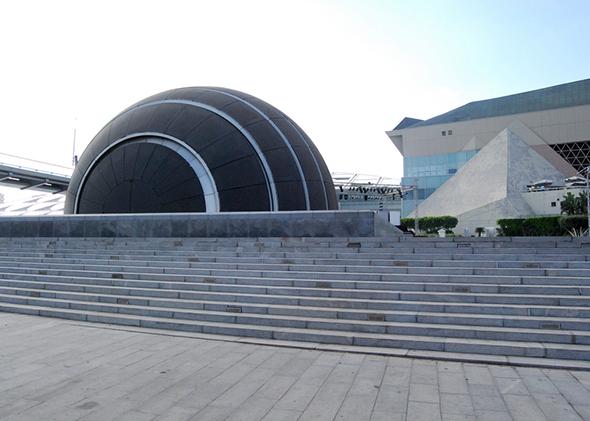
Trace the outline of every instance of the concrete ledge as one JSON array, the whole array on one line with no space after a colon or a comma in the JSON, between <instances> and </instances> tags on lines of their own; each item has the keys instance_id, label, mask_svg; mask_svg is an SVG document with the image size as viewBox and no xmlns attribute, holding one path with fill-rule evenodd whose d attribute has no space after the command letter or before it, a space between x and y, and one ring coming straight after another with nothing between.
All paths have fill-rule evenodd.
<instances>
[{"instance_id":1,"label":"concrete ledge","mask_svg":"<svg viewBox=\"0 0 590 421\"><path fill-rule=\"evenodd\" d=\"M266 237L355 237L398 236L402 233L392 225L385 226L375 211L299 211L297 212L244 212L211 214L197 213L123 214L75 215L32 217L0 217L0 237L141 237L145 238L156 237L164 238L169 237L179 238L190 237L249 237L253 238Z\"/></svg>"},{"instance_id":2,"label":"concrete ledge","mask_svg":"<svg viewBox=\"0 0 590 421\"><path fill-rule=\"evenodd\" d=\"M145 334L198 339L278 347L300 349L317 350L331 352L343 352L359 354L398 357L409 357L413 359L419 359L484 364L501 365L519 367L528 367L590 371L590 362L581 360L567 360L552 358L518 357L498 355L482 354L456 353L441 351L412 350L400 348L390 348L332 344L313 342L302 342L286 340L269 339L177 331L140 327L115 325L109 324L98 326L91 322L77 321L75 325L86 328L132 332Z\"/></svg>"}]
</instances>

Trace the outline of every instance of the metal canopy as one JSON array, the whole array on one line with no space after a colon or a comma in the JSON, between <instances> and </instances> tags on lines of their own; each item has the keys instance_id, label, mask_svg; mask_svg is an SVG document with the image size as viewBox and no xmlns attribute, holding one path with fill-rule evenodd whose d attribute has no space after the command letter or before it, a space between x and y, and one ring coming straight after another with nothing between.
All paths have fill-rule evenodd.
<instances>
[{"instance_id":1,"label":"metal canopy","mask_svg":"<svg viewBox=\"0 0 590 421\"><path fill-rule=\"evenodd\" d=\"M0 163L0 185L2 185L19 188L23 190L30 189L56 193L66 191L69 184L70 176L26 168L16 165Z\"/></svg>"}]
</instances>

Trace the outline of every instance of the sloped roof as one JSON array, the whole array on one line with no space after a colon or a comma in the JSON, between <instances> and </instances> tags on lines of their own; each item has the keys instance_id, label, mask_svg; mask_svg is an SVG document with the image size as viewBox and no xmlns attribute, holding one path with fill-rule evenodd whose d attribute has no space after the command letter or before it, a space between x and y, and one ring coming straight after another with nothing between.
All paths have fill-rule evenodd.
<instances>
[{"instance_id":1,"label":"sloped roof","mask_svg":"<svg viewBox=\"0 0 590 421\"><path fill-rule=\"evenodd\" d=\"M418 123L423 122L424 120L408 117L404 117L393 130L403 129L417 124Z\"/></svg>"},{"instance_id":2,"label":"sloped roof","mask_svg":"<svg viewBox=\"0 0 590 421\"><path fill-rule=\"evenodd\" d=\"M401 126L405 119L393 130L399 129L449 123L516 114L590 104L590 79L582 80L521 93L490 99L472 102L435 117L409 125Z\"/></svg>"}]
</instances>

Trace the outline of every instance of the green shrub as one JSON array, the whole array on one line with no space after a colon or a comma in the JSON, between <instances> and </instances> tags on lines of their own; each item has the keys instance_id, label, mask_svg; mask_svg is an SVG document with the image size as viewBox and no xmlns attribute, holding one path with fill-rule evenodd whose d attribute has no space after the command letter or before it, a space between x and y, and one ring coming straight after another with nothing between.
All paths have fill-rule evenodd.
<instances>
[{"instance_id":1,"label":"green shrub","mask_svg":"<svg viewBox=\"0 0 590 421\"><path fill-rule=\"evenodd\" d=\"M568 235L569 232L574 229L577 231L586 229L588 225L586 215L569 215L565 216L548 216L524 218L504 219L497 220L499 235L504 236L557 236Z\"/></svg>"},{"instance_id":2,"label":"green shrub","mask_svg":"<svg viewBox=\"0 0 590 421\"><path fill-rule=\"evenodd\" d=\"M561 216L559 219L559 225L564 235L566 235L574 230L578 231L588 229L588 222L587 215L568 215L566 216Z\"/></svg>"},{"instance_id":3,"label":"green shrub","mask_svg":"<svg viewBox=\"0 0 590 421\"><path fill-rule=\"evenodd\" d=\"M441 223L442 221L441 227L445 229L447 231L449 231L456 227L458 223L458 219L456 217L448 216L444 216L440 217L442 219Z\"/></svg>"},{"instance_id":4,"label":"green shrub","mask_svg":"<svg viewBox=\"0 0 590 421\"><path fill-rule=\"evenodd\" d=\"M560 216L543 216L541 217L533 217L525 219L522 224L523 235L528 236L559 236L564 234L564 231L559 224Z\"/></svg>"},{"instance_id":5,"label":"green shrub","mask_svg":"<svg viewBox=\"0 0 590 421\"><path fill-rule=\"evenodd\" d=\"M433 230L434 224L435 222L434 217L423 217L419 218L419 226L420 230L424 231L431 234L435 232L434 228Z\"/></svg>"},{"instance_id":6,"label":"green shrub","mask_svg":"<svg viewBox=\"0 0 590 421\"><path fill-rule=\"evenodd\" d=\"M407 229L413 229L415 225L415 223L414 218L401 218L400 221L400 225L404 226Z\"/></svg>"},{"instance_id":7,"label":"green shrub","mask_svg":"<svg viewBox=\"0 0 590 421\"><path fill-rule=\"evenodd\" d=\"M570 192L565 195L560 203L561 209L561 214L572 215L584 215L588 213L587 206L587 193L583 191L576 196Z\"/></svg>"},{"instance_id":8,"label":"green shrub","mask_svg":"<svg viewBox=\"0 0 590 421\"><path fill-rule=\"evenodd\" d=\"M500 219L496 221L499 227L499 232L497 233L501 236L523 236L523 226L524 218L515 218L511 219Z\"/></svg>"},{"instance_id":9,"label":"green shrub","mask_svg":"<svg viewBox=\"0 0 590 421\"><path fill-rule=\"evenodd\" d=\"M419 225L419 229L426 232L431 234L436 233L441 229L445 229L445 231L449 231L456 227L458 222L457 218L450 216L440 216L430 217L422 217L418 219ZM408 229L413 229L415 225L415 218L402 218L399 223Z\"/></svg>"}]
</instances>

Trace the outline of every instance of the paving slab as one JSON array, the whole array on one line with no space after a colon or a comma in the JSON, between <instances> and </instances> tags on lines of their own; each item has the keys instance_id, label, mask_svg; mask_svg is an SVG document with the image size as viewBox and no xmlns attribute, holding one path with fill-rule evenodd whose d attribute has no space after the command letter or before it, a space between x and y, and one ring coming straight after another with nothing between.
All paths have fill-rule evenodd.
<instances>
[{"instance_id":1,"label":"paving slab","mask_svg":"<svg viewBox=\"0 0 590 421\"><path fill-rule=\"evenodd\" d=\"M296 348L287 343L278 346L229 340L211 335L203 337L140 329L129 330L78 322L23 315L11 314L0 316L0 420L30 421L152 420L156 421L215 420L323 420L346 419L357 421L396 420L494 420L590 420L590 373L580 371L421 359L356 352Z\"/></svg>"}]
</instances>

